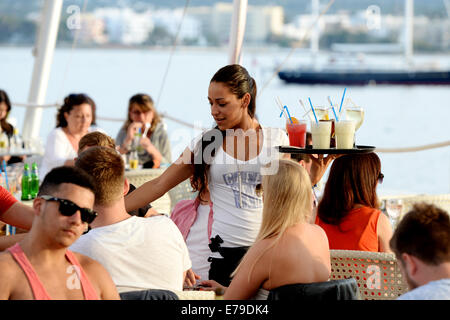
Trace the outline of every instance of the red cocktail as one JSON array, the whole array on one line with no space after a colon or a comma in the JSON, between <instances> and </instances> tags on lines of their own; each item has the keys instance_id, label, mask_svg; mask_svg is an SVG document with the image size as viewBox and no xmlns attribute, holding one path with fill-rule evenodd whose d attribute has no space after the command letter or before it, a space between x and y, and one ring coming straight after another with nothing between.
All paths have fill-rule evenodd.
<instances>
[{"instance_id":1,"label":"red cocktail","mask_svg":"<svg viewBox=\"0 0 450 320\"><path fill-rule=\"evenodd\" d=\"M290 146L294 146L304 148L306 143L306 132L307 128L306 123L302 121L298 123L287 123L286 125L286 129L288 133L290 144Z\"/></svg>"}]
</instances>

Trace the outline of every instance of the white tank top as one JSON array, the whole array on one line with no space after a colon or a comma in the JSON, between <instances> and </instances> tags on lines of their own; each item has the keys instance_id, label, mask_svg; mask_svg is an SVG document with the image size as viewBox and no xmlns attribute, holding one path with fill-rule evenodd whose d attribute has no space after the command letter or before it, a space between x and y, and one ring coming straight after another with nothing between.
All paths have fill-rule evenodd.
<instances>
[{"instance_id":1,"label":"white tank top","mask_svg":"<svg viewBox=\"0 0 450 320\"><path fill-rule=\"evenodd\" d=\"M256 238L259 231L262 219L262 198L257 195L255 189L256 185L261 183L262 174L275 174L277 169L277 163L272 161L279 159L281 155L275 147L282 145L289 145L289 141L285 131L278 128L263 128L263 142L261 151L258 156L248 161L244 161L233 158L220 147L210 166L208 175L211 200L213 204L214 220L212 226L211 238L219 235L223 240L222 247L232 247L251 246ZM201 134L191 142L191 150L194 150L193 146L201 139ZM216 252L210 256L220 258L220 253ZM267 164L273 164L269 168L263 168Z\"/></svg>"}]
</instances>

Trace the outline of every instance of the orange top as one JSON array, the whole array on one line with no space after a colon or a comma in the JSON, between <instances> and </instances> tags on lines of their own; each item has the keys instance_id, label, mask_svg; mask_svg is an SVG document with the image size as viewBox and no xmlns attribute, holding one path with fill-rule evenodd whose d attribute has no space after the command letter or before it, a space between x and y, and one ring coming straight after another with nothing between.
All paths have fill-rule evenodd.
<instances>
[{"instance_id":1,"label":"orange top","mask_svg":"<svg viewBox=\"0 0 450 320\"><path fill-rule=\"evenodd\" d=\"M34 296L34 300L51 300L51 298L48 294L39 278L31 264L20 246L18 242L17 244L7 249L20 266L24 272L28 280ZM74 254L70 250L66 250L66 258L72 265L76 267L74 269L80 279L81 285L85 300L99 300L98 295L91 283L88 279L85 273Z\"/></svg>"},{"instance_id":2,"label":"orange top","mask_svg":"<svg viewBox=\"0 0 450 320\"><path fill-rule=\"evenodd\" d=\"M317 216L315 223L324 229L328 237L330 249L347 250L355 250L364 251L379 252L379 247L377 231L377 223L381 211L365 206L351 210L345 218L341 221L340 225L333 225L325 223Z\"/></svg>"}]
</instances>

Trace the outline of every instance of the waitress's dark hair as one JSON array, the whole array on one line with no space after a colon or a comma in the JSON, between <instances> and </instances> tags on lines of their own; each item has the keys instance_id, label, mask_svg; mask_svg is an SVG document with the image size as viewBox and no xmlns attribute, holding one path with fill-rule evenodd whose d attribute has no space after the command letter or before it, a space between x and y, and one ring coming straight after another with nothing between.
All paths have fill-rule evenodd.
<instances>
[{"instance_id":1,"label":"waitress's dark hair","mask_svg":"<svg viewBox=\"0 0 450 320\"><path fill-rule=\"evenodd\" d=\"M64 116L64 113L69 113L74 107L85 103L90 105L92 109L92 125L96 125L96 117L95 119L96 107L95 102L86 94L81 93L79 94L70 94L64 99L64 103L58 111L56 118L56 127L67 127L68 124Z\"/></svg>"},{"instance_id":2,"label":"waitress's dark hair","mask_svg":"<svg viewBox=\"0 0 450 320\"><path fill-rule=\"evenodd\" d=\"M11 110L11 103L7 94L5 91L0 89L0 103L5 103L7 107L7 112L6 116L2 119L0 119L0 124L2 131L6 132L7 136L12 136L14 128L11 124L7 122L7 116Z\"/></svg>"},{"instance_id":3,"label":"waitress's dark hair","mask_svg":"<svg viewBox=\"0 0 450 320\"><path fill-rule=\"evenodd\" d=\"M335 159L331 167L322 198L318 205L317 213L319 218L325 223L339 226L344 217L353 209L356 204L378 209L378 200L376 192L376 188L381 171L381 162L376 153L371 152L366 154L359 154L345 155Z\"/></svg>"},{"instance_id":4,"label":"waitress's dark hair","mask_svg":"<svg viewBox=\"0 0 450 320\"><path fill-rule=\"evenodd\" d=\"M208 172L211 161L214 157L218 149L221 147L226 134L226 130L220 130L218 126L206 132L205 133L195 147L192 157L191 162L194 168L192 183L193 188L199 192L200 198L208 183ZM248 107L248 113L251 118L255 118L257 88L255 80L250 76L248 72L243 66L236 64L232 64L221 68L215 73L210 82L215 82L222 83L235 95L240 99L248 92L251 97ZM208 146L211 151L205 152L205 150Z\"/></svg>"}]
</instances>

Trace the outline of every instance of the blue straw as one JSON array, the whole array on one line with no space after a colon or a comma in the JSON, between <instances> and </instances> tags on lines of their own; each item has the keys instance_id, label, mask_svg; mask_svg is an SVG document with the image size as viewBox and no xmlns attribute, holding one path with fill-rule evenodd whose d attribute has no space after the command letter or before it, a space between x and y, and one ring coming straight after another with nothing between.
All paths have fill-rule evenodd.
<instances>
[{"instance_id":1,"label":"blue straw","mask_svg":"<svg viewBox=\"0 0 450 320\"><path fill-rule=\"evenodd\" d=\"M284 106L284 108L287 112L289 118L291 122L292 125L293 121L291 117L288 109L287 106Z\"/></svg>"},{"instance_id":2,"label":"blue straw","mask_svg":"<svg viewBox=\"0 0 450 320\"><path fill-rule=\"evenodd\" d=\"M318 121L317 117L315 113L315 111L312 104L311 99L308 97L309 102L312 110L313 112L313 113L316 123L318 123Z\"/></svg>"},{"instance_id":3,"label":"blue straw","mask_svg":"<svg viewBox=\"0 0 450 320\"><path fill-rule=\"evenodd\" d=\"M284 106L283 109L285 109L287 112L289 119L292 125L293 123L293 121L288 110L287 106ZM280 114L280 118L281 118L284 112L284 110L282 110Z\"/></svg>"},{"instance_id":4,"label":"blue straw","mask_svg":"<svg viewBox=\"0 0 450 320\"><path fill-rule=\"evenodd\" d=\"M341 101L340 108L339 109L339 113L341 113L341 111L345 95L346 91L346 89L345 87Z\"/></svg>"},{"instance_id":5,"label":"blue straw","mask_svg":"<svg viewBox=\"0 0 450 320\"><path fill-rule=\"evenodd\" d=\"M5 180L6 186L8 191L10 191L8 180L6 166L6 162L4 159L2 162L2 166L4 173Z\"/></svg>"},{"instance_id":6,"label":"blue straw","mask_svg":"<svg viewBox=\"0 0 450 320\"><path fill-rule=\"evenodd\" d=\"M328 100L332 108L332 110L334 114L336 121L339 121L338 117L336 113L333 105L331 100L329 96L328 95Z\"/></svg>"}]
</instances>

